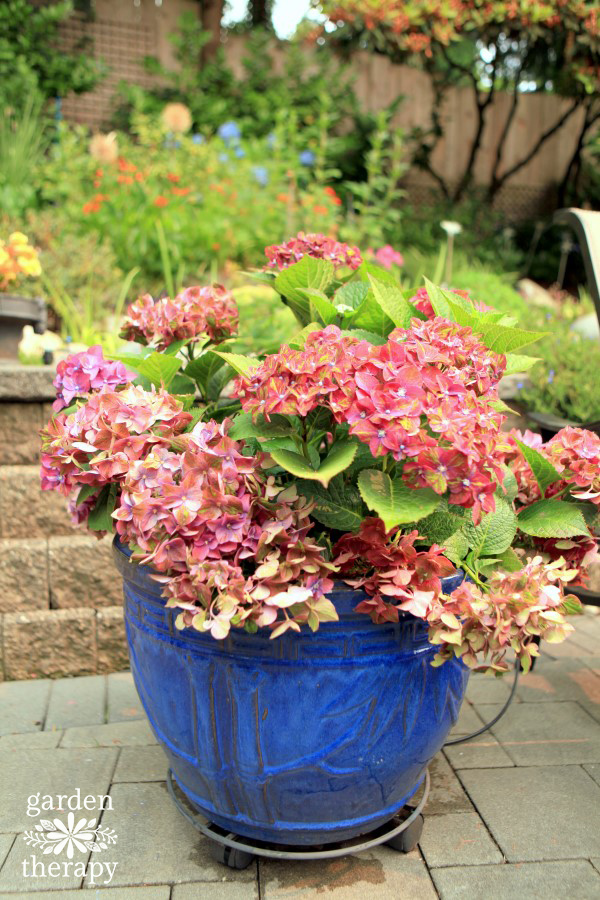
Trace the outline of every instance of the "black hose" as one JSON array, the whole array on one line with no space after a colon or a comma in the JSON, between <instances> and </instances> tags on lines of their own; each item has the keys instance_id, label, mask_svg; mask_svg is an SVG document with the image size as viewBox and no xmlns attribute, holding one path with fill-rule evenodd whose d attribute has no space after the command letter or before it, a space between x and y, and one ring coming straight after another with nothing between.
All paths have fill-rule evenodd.
<instances>
[{"instance_id":1,"label":"black hose","mask_svg":"<svg viewBox=\"0 0 600 900\"><path fill-rule=\"evenodd\" d=\"M482 734L488 730L501 719L508 709L515 695L518 683L520 670L520 662L517 660L514 667L514 677L512 687L508 698L499 713L489 722L477 730L468 735L455 738L447 741L443 746L445 747L466 742Z\"/></svg>"}]
</instances>

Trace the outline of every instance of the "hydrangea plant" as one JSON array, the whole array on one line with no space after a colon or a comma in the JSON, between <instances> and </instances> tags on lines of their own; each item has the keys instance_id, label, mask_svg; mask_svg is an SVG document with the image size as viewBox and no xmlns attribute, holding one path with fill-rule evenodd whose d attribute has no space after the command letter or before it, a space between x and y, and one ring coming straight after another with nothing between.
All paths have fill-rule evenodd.
<instances>
[{"instance_id":1,"label":"hydrangea plant","mask_svg":"<svg viewBox=\"0 0 600 900\"><path fill-rule=\"evenodd\" d=\"M593 529L600 504L600 437L583 430L566 428L545 446L537 436L503 430L506 408L497 393L500 378L533 362L520 351L541 335L518 329L512 319L484 305L475 306L464 292L446 292L428 282L420 289L402 290L392 270L364 260L360 250L321 235L300 234L288 242L267 248L265 268L255 277L273 287L298 319L299 334L276 353L261 358L235 353L236 309L225 288L189 288L172 300L143 297L129 308L122 333L133 342L131 352L103 362L97 349L69 358L56 378L61 403L74 402L55 414L43 432L42 487L67 494L75 520L98 532L113 530L137 562L153 566L168 606L178 610L176 624L225 639L232 628L270 629L271 637L338 619L331 593L335 578L357 588L357 609L379 624L410 615L427 622L437 665L452 657L499 674L507 669L506 652L513 651L527 670L540 640L561 641L573 630L564 616L579 609L579 602L565 591L567 583L581 581L597 550ZM444 593L443 578L458 569L467 576L452 596Z\"/></svg>"}]
</instances>

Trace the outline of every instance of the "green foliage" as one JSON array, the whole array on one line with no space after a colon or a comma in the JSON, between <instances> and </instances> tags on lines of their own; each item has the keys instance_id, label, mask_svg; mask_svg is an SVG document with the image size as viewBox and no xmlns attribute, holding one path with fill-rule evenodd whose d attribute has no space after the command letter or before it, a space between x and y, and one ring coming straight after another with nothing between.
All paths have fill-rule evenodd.
<instances>
[{"instance_id":1,"label":"green foliage","mask_svg":"<svg viewBox=\"0 0 600 900\"><path fill-rule=\"evenodd\" d=\"M62 2L40 5L21 0L5 0L0 5L0 108L10 105L19 106L25 96L35 93L45 100L65 96L72 92L80 93L92 90L105 73L104 66L78 47L76 52L67 53L57 42L59 25L69 17L73 10L73 2Z\"/></svg>"},{"instance_id":2,"label":"green foliage","mask_svg":"<svg viewBox=\"0 0 600 900\"><path fill-rule=\"evenodd\" d=\"M515 440L532 471L538 484L542 497L544 496L547 488L552 484L561 480L561 475L549 461L543 455L533 448L525 444L519 440Z\"/></svg>"},{"instance_id":3,"label":"green foliage","mask_svg":"<svg viewBox=\"0 0 600 900\"><path fill-rule=\"evenodd\" d=\"M496 496L496 511L484 515L478 526L469 521L462 527L462 532L474 554L475 558L489 557L504 552L511 546L517 531L517 518L511 506L505 501Z\"/></svg>"},{"instance_id":4,"label":"green foliage","mask_svg":"<svg viewBox=\"0 0 600 900\"><path fill-rule=\"evenodd\" d=\"M600 383L598 379L600 368L600 347L597 341L588 340L562 329L536 346L536 355L542 359L531 371L519 395L519 400L531 411L549 414L578 423L588 423L600 420Z\"/></svg>"},{"instance_id":5,"label":"green foliage","mask_svg":"<svg viewBox=\"0 0 600 900\"><path fill-rule=\"evenodd\" d=\"M270 453L275 462L285 470L300 479L319 481L326 489L331 480L349 467L353 460L357 450L357 444L344 441L337 441L333 446L323 461L314 467L302 454L286 449L270 449Z\"/></svg>"},{"instance_id":6,"label":"green foliage","mask_svg":"<svg viewBox=\"0 0 600 900\"><path fill-rule=\"evenodd\" d=\"M565 538L589 534L582 512L576 504L566 502L555 498L541 500L523 509L518 515L518 528L525 534L536 537L554 537Z\"/></svg>"},{"instance_id":7,"label":"green foliage","mask_svg":"<svg viewBox=\"0 0 600 900\"><path fill-rule=\"evenodd\" d=\"M281 295L302 326L307 325L311 320L310 298L306 293L306 288L321 291L326 288L334 280L334 266L329 260L318 260L306 255L298 262L290 266L279 274L273 283L275 290Z\"/></svg>"},{"instance_id":8,"label":"green foliage","mask_svg":"<svg viewBox=\"0 0 600 900\"><path fill-rule=\"evenodd\" d=\"M298 481L298 492L315 504L311 516L326 527L343 532L356 532L364 518L364 505L356 488L351 485L346 484L340 476L331 479L327 488L315 481Z\"/></svg>"},{"instance_id":9,"label":"green foliage","mask_svg":"<svg viewBox=\"0 0 600 900\"><path fill-rule=\"evenodd\" d=\"M32 90L20 97L16 108L2 110L0 94L0 170L0 210L7 215L17 218L22 217L26 210L37 205L39 201L39 185L36 181L37 171L51 140L41 97ZM0 4L0 18L3 9Z\"/></svg>"},{"instance_id":10,"label":"green foliage","mask_svg":"<svg viewBox=\"0 0 600 900\"><path fill-rule=\"evenodd\" d=\"M137 372L158 388L163 387L168 388L176 374L182 366L182 360L174 356L155 351L142 357L123 354L115 354L111 358L118 359L125 363L127 367Z\"/></svg>"},{"instance_id":11,"label":"green foliage","mask_svg":"<svg viewBox=\"0 0 600 900\"><path fill-rule=\"evenodd\" d=\"M374 469L362 470L358 478L358 485L361 496L368 507L376 512L383 521L387 531L398 525L413 522L430 515L440 503L440 496L430 489L411 489L399 479L393 479L385 473Z\"/></svg>"}]
</instances>

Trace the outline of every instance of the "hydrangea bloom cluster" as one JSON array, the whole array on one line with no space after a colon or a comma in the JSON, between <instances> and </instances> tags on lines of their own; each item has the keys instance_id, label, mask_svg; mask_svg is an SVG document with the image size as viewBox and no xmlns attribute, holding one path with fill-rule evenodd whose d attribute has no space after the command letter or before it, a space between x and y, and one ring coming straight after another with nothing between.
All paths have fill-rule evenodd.
<instances>
[{"instance_id":1,"label":"hydrangea bloom cluster","mask_svg":"<svg viewBox=\"0 0 600 900\"><path fill-rule=\"evenodd\" d=\"M386 344L378 347L342 334L335 325L309 335L301 352L284 346L279 353L266 359L250 376L237 379L243 409L254 414L297 413L304 416L317 407L328 406L338 423L348 423L352 434L368 445L374 458L390 453L398 462L403 461L403 478L413 486L431 488L441 495L450 490L449 502L472 508L477 522L482 512L493 510L497 479L501 479L504 454L511 448L499 430L504 419L491 405L497 397L495 387L505 369L505 358L487 349L468 328L437 317L426 322L414 318L409 329L395 329Z\"/></svg>"},{"instance_id":2,"label":"hydrangea bloom cluster","mask_svg":"<svg viewBox=\"0 0 600 900\"><path fill-rule=\"evenodd\" d=\"M0 240L0 290L4 290L13 282L23 275L30 277L38 277L41 273L41 267L36 249L30 245L27 236L20 232L13 232L6 241Z\"/></svg>"},{"instance_id":3,"label":"hydrangea bloom cluster","mask_svg":"<svg viewBox=\"0 0 600 900\"><path fill-rule=\"evenodd\" d=\"M401 253L395 250L391 245L387 244L375 251L371 248L368 252L374 257L377 263L387 269L391 269L393 265L400 267L404 265L404 259Z\"/></svg>"},{"instance_id":4,"label":"hydrangea bloom cluster","mask_svg":"<svg viewBox=\"0 0 600 900\"><path fill-rule=\"evenodd\" d=\"M194 340L206 334L213 342L217 343L238 332L238 309L232 294L221 285L215 284L208 287L190 287L183 290L173 299L166 297L154 300L149 294L145 294L128 307L121 335L127 339L153 345L160 350L179 340Z\"/></svg>"},{"instance_id":5,"label":"hydrangea bloom cluster","mask_svg":"<svg viewBox=\"0 0 600 900\"><path fill-rule=\"evenodd\" d=\"M348 584L363 588L369 597L356 607L357 611L367 613L376 624L386 621L399 621L399 611L405 611L420 618L425 619L433 604L438 601L442 590L441 578L452 573L455 567L443 554L443 549L434 544L425 551L417 551L414 544L419 534L416 530L404 535L395 528L386 535L384 523L378 518L365 518L358 533L344 535L333 548L334 561Z\"/></svg>"},{"instance_id":6,"label":"hydrangea bloom cluster","mask_svg":"<svg viewBox=\"0 0 600 900\"><path fill-rule=\"evenodd\" d=\"M359 249L337 241L322 234L307 234L300 232L296 237L282 244L265 247L265 253L269 261L265 269L275 268L282 270L297 262L307 255L316 259L323 259L331 261L337 266L347 266L355 270L362 264L362 256Z\"/></svg>"},{"instance_id":7,"label":"hydrangea bloom cluster","mask_svg":"<svg viewBox=\"0 0 600 900\"><path fill-rule=\"evenodd\" d=\"M131 384L120 391L103 390L90 395L86 403L70 414L60 413L53 417L42 432L42 490L57 490L67 496L75 487L87 485L101 488L108 483L121 481L135 460L143 458L154 444L168 446L175 435L183 431L192 419L191 414L183 411L181 402L165 391L146 391L141 387Z\"/></svg>"},{"instance_id":8,"label":"hydrangea bloom cluster","mask_svg":"<svg viewBox=\"0 0 600 900\"><path fill-rule=\"evenodd\" d=\"M428 318L432 318L436 315L430 300L427 288L423 287L418 289L414 295L410 298L410 302L414 305L416 309L423 313ZM494 309L479 301L473 301L467 291L460 289L452 289L451 292L460 296L464 299L473 303L474 309L482 312L491 311Z\"/></svg>"},{"instance_id":9,"label":"hydrangea bloom cluster","mask_svg":"<svg viewBox=\"0 0 600 900\"><path fill-rule=\"evenodd\" d=\"M57 392L57 397L52 406L53 410L58 411L70 405L73 399L104 388L113 388L126 384L136 378L135 373L129 373L121 362L115 361L109 361L104 358L101 346L97 345L91 347L86 351L70 355L65 359L60 361L57 366L57 375L53 382Z\"/></svg>"},{"instance_id":10,"label":"hydrangea bloom cluster","mask_svg":"<svg viewBox=\"0 0 600 900\"><path fill-rule=\"evenodd\" d=\"M465 582L449 596L443 596L426 615L430 626L429 641L440 648L436 657L436 664L441 664L444 660L459 657L471 668L477 668L479 654L490 661L484 668L491 672L503 672L508 668L505 658L507 651L512 649L517 653L525 670L529 669L532 657L540 655L533 637L539 637L550 642L561 642L573 629L559 609L565 601L564 585L573 580L578 570L565 568L564 559L547 564L539 556L533 558L519 571L513 573L495 572L489 580L489 593L484 593L475 585Z\"/></svg>"},{"instance_id":11,"label":"hydrangea bloom cluster","mask_svg":"<svg viewBox=\"0 0 600 900\"><path fill-rule=\"evenodd\" d=\"M570 484L573 496L583 500L588 500L600 507L600 437L593 432L581 428L565 427L554 436L544 447L543 453L561 474L562 480L554 489L559 490Z\"/></svg>"},{"instance_id":12,"label":"hydrangea bloom cluster","mask_svg":"<svg viewBox=\"0 0 600 900\"><path fill-rule=\"evenodd\" d=\"M319 621L338 618L333 605L324 595L334 587L328 576L334 565L325 561L321 547L308 540L310 506L291 489L284 491L261 472L262 456L248 457L241 454L241 446L227 436L228 420L219 426L216 422L200 423L176 441L182 452L172 452L163 446L153 447L146 457L133 461L124 479L119 506L114 513L119 537L136 548L135 557L166 574L161 578L169 605L183 609L177 620L179 627L191 626L221 639L227 636L232 624L254 630L261 626L272 627L272 638L289 629L299 631L301 622L317 628Z\"/></svg>"}]
</instances>

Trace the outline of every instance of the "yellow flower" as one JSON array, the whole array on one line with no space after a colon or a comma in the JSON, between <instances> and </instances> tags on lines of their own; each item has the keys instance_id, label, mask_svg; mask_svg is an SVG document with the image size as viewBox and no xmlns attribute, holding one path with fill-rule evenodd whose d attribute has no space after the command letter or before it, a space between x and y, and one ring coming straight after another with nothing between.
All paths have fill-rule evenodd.
<instances>
[{"instance_id":1,"label":"yellow flower","mask_svg":"<svg viewBox=\"0 0 600 900\"><path fill-rule=\"evenodd\" d=\"M38 277L41 273L41 266L37 257L29 257L17 256L17 263L23 273L31 277Z\"/></svg>"},{"instance_id":2,"label":"yellow flower","mask_svg":"<svg viewBox=\"0 0 600 900\"><path fill-rule=\"evenodd\" d=\"M20 232L13 232L9 237L9 244L10 244L16 247L20 245L28 245L28 240L27 236Z\"/></svg>"},{"instance_id":3,"label":"yellow flower","mask_svg":"<svg viewBox=\"0 0 600 900\"><path fill-rule=\"evenodd\" d=\"M188 107L181 103L169 103L164 108L162 112L162 118L164 126L169 130L173 132L183 133L188 132L192 124L192 116Z\"/></svg>"}]
</instances>

